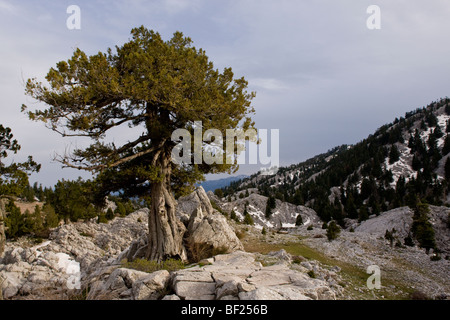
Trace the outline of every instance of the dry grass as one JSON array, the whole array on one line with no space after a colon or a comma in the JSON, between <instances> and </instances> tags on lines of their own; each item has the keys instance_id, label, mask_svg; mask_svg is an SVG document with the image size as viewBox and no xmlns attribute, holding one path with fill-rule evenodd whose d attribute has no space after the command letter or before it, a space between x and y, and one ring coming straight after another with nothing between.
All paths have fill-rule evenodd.
<instances>
[{"instance_id":1,"label":"dry grass","mask_svg":"<svg viewBox=\"0 0 450 320\"><path fill-rule=\"evenodd\" d=\"M36 204L37 205L41 208L43 207L44 203L42 202L29 202L15 201L15 205L19 208L22 214L24 214L27 209L30 213L33 213L35 209Z\"/></svg>"}]
</instances>

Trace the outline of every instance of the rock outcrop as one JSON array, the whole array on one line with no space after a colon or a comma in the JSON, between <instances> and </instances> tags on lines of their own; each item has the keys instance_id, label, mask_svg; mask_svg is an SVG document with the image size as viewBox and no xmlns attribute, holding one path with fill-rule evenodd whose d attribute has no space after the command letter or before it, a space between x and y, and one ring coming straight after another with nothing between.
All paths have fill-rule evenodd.
<instances>
[{"instance_id":1,"label":"rock outcrop","mask_svg":"<svg viewBox=\"0 0 450 320\"><path fill-rule=\"evenodd\" d=\"M107 224L99 224L95 222L81 222L63 225L55 229L49 236L49 240L38 245L31 245L24 239L18 242L7 243L5 252L0 260L0 282L3 293L4 299L63 299L79 293L84 283L99 267L113 264L117 255L127 248L133 240L147 233L147 210L139 210L124 218L117 218Z\"/></svg>"},{"instance_id":2,"label":"rock outcrop","mask_svg":"<svg viewBox=\"0 0 450 320\"><path fill-rule=\"evenodd\" d=\"M123 218L117 218L106 224L94 222L80 222L63 225L53 230L46 242L36 245L24 241L7 243L5 252L0 260L0 283L5 299L30 298L34 299L45 298L64 298L79 293L80 289L91 288L89 298L143 299L160 297L149 293L154 289L160 291L167 286L162 273L157 278L148 278L148 274L122 269L116 272L124 258L130 261L144 256L147 243L148 224L148 209L141 209ZM233 229L228 223L225 217L212 208L211 204L203 188L199 188L194 193L179 200L179 217L186 216L184 223L188 229L186 243L208 255L220 252L231 252L244 249ZM143 280L134 285L136 279ZM197 252L197 258L204 258Z\"/></svg>"},{"instance_id":3,"label":"rock outcrop","mask_svg":"<svg viewBox=\"0 0 450 320\"><path fill-rule=\"evenodd\" d=\"M279 252L267 256L239 251L228 254L218 255L186 268L170 273L164 270L148 273L117 267L112 272L110 268L105 270L101 280L97 281L91 288L88 299L118 299L151 300L161 299L166 300L327 300L333 300L342 294L342 287L338 286L339 275L334 271L321 269L326 276L321 279L313 279L307 273L312 266L292 263L286 252ZM270 266L264 266L260 261L271 261ZM317 269L321 267L315 265L316 271L320 273Z\"/></svg>"},{"instance_id":4,"label":"rock outcrop","mask_svg":"<svg viewBox=\"0 0 450 320\"><path fill-rule=\"evenodd\" d=\"M298 266L282 259L277 259L273 265L265 266L259 261L263 258L257 254L237 251L231 254L219 255L205 261L208 265L200 265L190 268L174 272L171 279L171 289L178 298L188 300L267 300L335 300L342 290L337 284L317 279L313 279L307 275L307 269L299 265Z\"/></svg>"}]
</instances>

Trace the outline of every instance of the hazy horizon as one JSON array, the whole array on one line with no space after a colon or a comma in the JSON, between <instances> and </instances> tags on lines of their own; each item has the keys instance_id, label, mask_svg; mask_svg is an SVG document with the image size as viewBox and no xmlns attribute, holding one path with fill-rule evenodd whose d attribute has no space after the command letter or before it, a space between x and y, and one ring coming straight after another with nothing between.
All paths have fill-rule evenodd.
<instances>
[{"instance_id":1,"label":"hazy horizon","mask_svg":"<svg viewBox=\"0 0 450 320\"><path fill-rule=\"evenodd\" d=\"M450 3L444 0L420 1L353 1L349 0L289 1L208 1L204 0L106 1L24 1L0 0L0 40L2 44L0 51L2 110L0 123L11 128L22 149L18 154L8 157L8 161L23 161L29 154L42 165L41 172L30 177L30 183L37 181L45 186L53 186L60 178L72 179L89 175L74 169L61 169L61 165L51 160L54 153L63 153L65 149L83 142L73 139L63 139L40 123L30 121L20 110L22 103L34 107L44 107L25 95L24 82L33 77L43 81L50 68L60 61L69 59L77 47L90 55L125 43L130 37L130 29L141 25L159 32L166 41L176 31L181 31L192 39L195 47L204 49L216 68L232 67L236 77L244 76L249 82L249 89L258 93L253 102L256 112L254 119L259 129L280 129L280 165L285 166L303 161L339 145L357 143L383 125L408 112L450 95L450 44L447 40L450 34ZM374 3L380 7L381 29L373 31L367 27L367 8ZM81 29L70 30L67 26L69 5L80 6ZM236 173L249 175L258 171L260 166L245 165ZM120 132L116 139L126 139L127 132ZM227 176L222 174L209 177L214 180Z\"/></svg>"}]
</instances>

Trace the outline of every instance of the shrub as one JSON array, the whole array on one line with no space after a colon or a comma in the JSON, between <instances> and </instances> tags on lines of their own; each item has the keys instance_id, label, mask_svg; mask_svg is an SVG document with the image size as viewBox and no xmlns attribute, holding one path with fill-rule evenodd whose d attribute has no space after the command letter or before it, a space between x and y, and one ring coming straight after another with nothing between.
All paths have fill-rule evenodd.
<instances>
[{"instance_id":1,"label":"shrub","mask_svg":"<svg viewBox=\"0 0 450 320\"><path fill-rule=\"evenodd\" d=\"M297 226L301 226L303 224L303 220L301 214L298 214L296 218L296 220L295 225Z\"/></svg>"},{"instance_id":2,"label":"shrub","mask_svg":"<svg viewBox=\"0 0 450 320\"><path fill-rule=\"evenodd\" d=\"M106 218L105 214L101 213L102 214L99 214L97 219L97 223L108 223L108 219Z\"/></svg>"},{"instance_id":3,"label":"shrub","mask_svg":"<svg viewBox=\"0 0 450 320\"><path fill-rule=\"evenodd\" d=\"M333 219L328 225L326 232L327 237L329 241L331 241L337 238L340 232L340 228L339 227Z\"/></svg>"},{"instance_id":4,"label":"shrub","mask_svg":"<svg viewBox=\"0 0 450 320\"><path fill-rule=\"evenodd\" d=\"M220 247L216 248L209 244L205 243L201 243L193 242L188 240L186 244L187 253L188 255L188 259L191 263L195 263L200 261L214 256L220 254L224 254L228 252L227 247Z\"/></svg>"},{"instance_id":5,"label":"shrub","mask_svg":"<svg viewBox=\"0 0 450 320\"><path fill-rule=\"evenodd\" d=\"M235 211L233 210L232 210L230 215L230 219L231 219L239 223L240 222L238 217L237 216Z\"/></svg>"},{"instance_id":6,"label":"shrub","mask_svg":"<svg viewBox=\"0 0 450 320\"><path fill-rule=\"evenodd\" d=\"M106 211L105 217L107 220L111 220L114 219L115 215L112 209L110 208L108 208L107 213Z\"/></svg>"},{"instance_id":7,"label":"shrub","mask_svg":"<svg viewBox=\"0 0 450 320\"><path fill-rule=\"evenodd\" d=\"M313 230L313 226L311 225L310 224L307 228L308 231Z\"/></svg>"},{"instance_id":8,"label":"shrub","mask_svg":"<svg viewBox=\"0 0 450 320\"><path fill-rule=\"evenodd\" d=\"M438 261L442 259L440 255L438 254L436 254L430 257L431 262L432 261Z\"/></svg>"},{"instance_id":9,"label":"shrub","mask_svg":"<svg viewBox=\"0 0 450 320\"><path fill-rule=\"evenodd\" d=\"M239 230L237 231L236 232L236 236L239 237L237 238L241 240L242 239L246 236L246 231L244 230Z\"/></svg>"},{"instance_id":10,"label":"shrub","mask_svg":"<svg viewBox=\"0 0 450 320\"><path fill-rule=\"evenodd\" d=\"M311 277L309 278L316 278L316 276L313 270L308 271L307 275Z\"/></svg>"},{"instance_id":11,"label":"shrub","mask_svg":"<svg viewBox=\"0 0 450 320\"><path fill-rule=\"evenodd\" d=\"M118 201L117 203L117 207L115 211L115 213L122 217L125 217L127 215L127 211L125 205L121 202Z\"/></svg>"},{"instance_id":12,"label":"shrub","mask_svg":"<svg viewBox=\"0 0 450 320\"><path fill-rule=\"evenodd\" d=\"M254 221L250 214L247 212L244 217L244 221L243 222L248 225L254 225Z\"/></svg>"},{"instance_id":13,"label":"shrub","mask_svg":"<svg viewBox=\"0 0 450 320\"><path fill-rule=\"evenodd\" d=\"M430 300L430 298L424 293L420 291L415 291L410 294L410 299L413 300Z\"/></svg>"}]
</instances>

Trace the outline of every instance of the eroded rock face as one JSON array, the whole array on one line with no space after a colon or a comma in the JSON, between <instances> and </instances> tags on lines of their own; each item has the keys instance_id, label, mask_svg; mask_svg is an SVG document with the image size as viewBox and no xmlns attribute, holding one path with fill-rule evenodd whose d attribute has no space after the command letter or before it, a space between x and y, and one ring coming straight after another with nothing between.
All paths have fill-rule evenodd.
<instances>
[{"instance_id":1,"label":"eroded rock face","mask_svg":"<svg viewBox=\"0 0 450 320\"><path fill-rule=\"evenodd\" d=\"M129 246L133 240L147 233L147 220L148 211L140 210L124 218L118 218L107 224L98 224L94 222L82 222L64 225L55 229L50 235L49 240L41 244L33 246L22 242L8 243L5 251L0 261L0 280L4 299L66 299L72 295L79 294L86 282L95 277L101 269L103 276L109 267L111 273L117 266L111 268L115 258L121 252Z\"/></svg>"}]
</instances>

